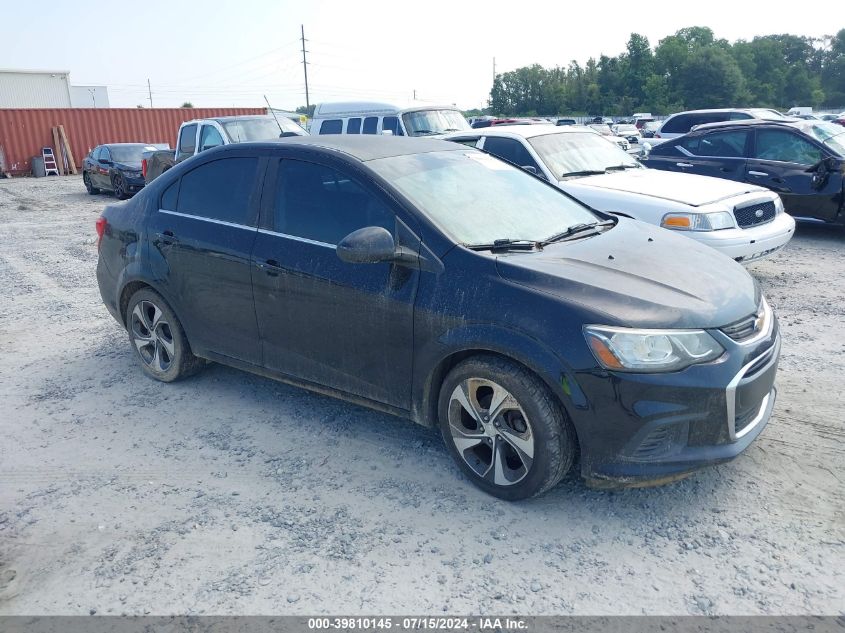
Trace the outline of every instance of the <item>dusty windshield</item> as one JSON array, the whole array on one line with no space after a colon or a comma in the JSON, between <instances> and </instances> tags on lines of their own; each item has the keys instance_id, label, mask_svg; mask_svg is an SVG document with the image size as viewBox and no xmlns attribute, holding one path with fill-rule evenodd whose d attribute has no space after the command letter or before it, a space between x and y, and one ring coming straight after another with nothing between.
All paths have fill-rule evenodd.
<instances>
[{"instance_id":1,"label":"dusty windshield","mask_svg":"<svg viewBox=\"0 0 845 633\"><path fill-rule=\"evenodd\" d=\"M277 123L272 117L221 121L223 126L233 143L252 141L263 141L276 139L283 135L295 134L300 136L305 132L295 123L289 119L280 116Z\"/></svg>"},{"instance_id":2,"label":"dusty windshield","mask_svg":"<svg viewBox=\"0 0 845 633\"><path fill-rule=\"evenodd\" d=\"M597 134L585 131L581 132L550 134L538 136L528 139L529 142L552 173L559 178L633 168L641 168L641 164L613 143Z\"/></svg>"},{"instance_id":3,"label":"dusty windshield","mask_svg":"<svg viewBox=\"0 0 845 633\"><path fill-rule=\"evenodd\" d=\"M113 162L121 163L141 163L142 159L142 153L150 151L156 151L156 147L141 145L113 145L109 148Z\"/></svg>"},{"instance_id":4,"label":"dusty windshield","mask_svg":"<svg viewBox=\"0 0 845 633\"><path fill-rule=\"evenodd\" d=\"M374 160L366 163L405 196L456 242L468 245L490 244L498 240L544 240L580 223L591 223L600 220L588 209L556 189L521 170L474 149L406 155Z\"/></svg>"},{"instance_id":5,"label":"dusty windshield","mask_svg":"<svg viewBox=\"0 0 845 633\"><path fill-rule=\"evenodd\" d=\"M463 115L458 110L439 109L441 110L427 110L410 112L403 115L403 121L409 136L425 136L471 129Z\"/></svg>"},{"instance_id":6,"label":"dusty windshield","mask_svg":"<svg viewBox=\"0 0 845 633\"><path fill-rule=\"evenodd\" d=\"M805 128L805 131L815 138L823 143L834 151L839 155L845 157L845 127L829 123L823 122L814 124Z\"/></svg>"}]
</instances>

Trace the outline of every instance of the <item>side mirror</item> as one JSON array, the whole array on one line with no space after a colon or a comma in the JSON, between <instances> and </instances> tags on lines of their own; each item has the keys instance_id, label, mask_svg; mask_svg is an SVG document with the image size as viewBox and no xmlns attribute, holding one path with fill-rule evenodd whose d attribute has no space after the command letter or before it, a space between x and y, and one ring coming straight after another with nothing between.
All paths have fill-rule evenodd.
<instances>
[{"instance_id":1,"label":"side mirror","mask_svg":"<svg viewBox=\"0 0 845 633\"><path fill-rule=\"evenodd\" d=\"M651 143L647 142L642 142L643 157L647 157L649 154L653 146Z\"/></svg>"},{"instance_id":2,"label":"side mirror","mask_svg":"<svg viewBox=\"0 0 845 633\"><path fill-rule=\"evenodd\" d=\"M336 248L337 255L343 261L349 263L377 263L395 260L397 254L394 239L390 232L381 227L372 226L356 230L342 239Z\"/></svg>"},{"instance_id":3,"label":"side mirror","mask_svg":"<svg viewBox=\"0 0 845 633\"><path fill-rule=\"evenodd\" d=\"M99 158L101 159L98 159L98 162L103 165L110 165L111 163L112 162L107 159L103 158Z\"/></svg>"}]
</instances>

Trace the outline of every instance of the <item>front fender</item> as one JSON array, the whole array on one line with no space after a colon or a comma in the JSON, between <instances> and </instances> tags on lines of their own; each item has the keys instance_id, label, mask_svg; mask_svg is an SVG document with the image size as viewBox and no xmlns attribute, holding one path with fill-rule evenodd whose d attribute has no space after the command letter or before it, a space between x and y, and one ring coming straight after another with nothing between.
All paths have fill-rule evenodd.
<instances>
[{"instance_id":1,"label":"front fender","mask_svg":"<svg viewBox=\"0 0 845 633\"><path fill-rule=\"evenodd\" d=\"M567 362L541 341L525 333L493 324L469 324L445 331L442 335L417 349L414 362L414 389L411 416L415 421L426 426L437 425L437 404L442 381L455 362L474 354L492 353L511 359L523 365L538 375L560 401L565 410L587 407L587 400L575 379L575 373Z\"/></svg>"}]
</instances>

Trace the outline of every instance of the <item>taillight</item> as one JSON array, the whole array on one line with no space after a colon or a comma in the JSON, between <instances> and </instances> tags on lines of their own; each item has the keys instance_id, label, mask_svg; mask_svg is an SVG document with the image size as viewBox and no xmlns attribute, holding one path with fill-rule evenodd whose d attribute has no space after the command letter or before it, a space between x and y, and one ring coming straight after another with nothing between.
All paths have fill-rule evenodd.
<instances>
[{"instance_id":1,"label":"taillight","mask_svg":"<svg viewBox=\"0 0 845 633\"><path fill-rule=\"evenodd\" d=\"M108 223L105 217L101 216L96 220L95 224L97 235L97 250L99 251L102 240Z\"/></svg>"},{"instance_id":2,"label":"taillight","mask_svg":"<svg viewBox=\"0 0 845 633\"><path fill-rule=\"evenodd\" d=\"M142 160L142 166L141 164L142 169L141 169L143 177L146 179L147 167L147 159L145 158L143 159Z\"/></svg>"},{"instance_id":3,"label":"taillight","mask_svg":"<svg viewBox=\"0 0 845 633\"><path fill-rule=\"evenodd\" d=\"M662 138L659 132L655 132L653 136L655 137L653 138Z\"/></svg>"}]
</instances>

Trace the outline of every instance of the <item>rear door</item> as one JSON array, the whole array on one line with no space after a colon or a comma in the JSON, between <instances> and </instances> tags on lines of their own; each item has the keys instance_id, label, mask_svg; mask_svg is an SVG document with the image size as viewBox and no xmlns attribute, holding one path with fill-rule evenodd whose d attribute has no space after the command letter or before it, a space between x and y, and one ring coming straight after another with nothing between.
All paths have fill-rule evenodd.
<instances>
[{"instance_id":1,"label":"rear door","mask_svg":"<svg viewBox=\"0 0 845 633\"><path fill-rule=\"evenodd\" d=\"M746 176L747 182L767 187L781 194L787 212L796 216L816 218L829 221L835 219L842 203L843 180L841 169L827 169L824 162L832 157L823 147L792 129L776 128L761 128L756 130L751 156L747 161Z\"/></svg>"},{"instance_id":2,"label":"rear door","mask_svg":"<svg viewBox=\"0 0 845 633\"><path fill-rule=\"evenodd\" d=\"M394 203L378 190L342 169L317 162L286 159L276 161L268 182L276 181L268 203L262 205L262 222L253 253L253 284L255 291L255 308L263 344L265 366L275 371L407 410L410 405L414 302L420 270L388 263L352 264L339 260L335 245L350 232L368 226L380 226L392 232L397 242L419 250L406 225L397 220Z\"/></svg>"},{"instance_id":3,"label":"rear door","mask_svg":"<svg viewBox=\"0 0 845 633\"><path fill-rule=\"evenodd\" d=\"M255 364L260 364L260 346L253 302L250 267L250 254L256 237L260 175L267 162L253 155L235 155L203 163L187 172L162 193L158 212L152 214L150 225L150 248L154 251L151 258L158 268L156 272L196 351L213 353Z\"/></svg>"},{"instance_id":4,"label":"rear door","mask_svg":"<svg viewBox=\"0 0 845 633\"><path fill-rule=\"evenodd\" d=\"M196 153L197 133L197 124L184 125L180 128L175 157L177 163L192 156Z\"/></svg>"},{"instance_id":5,"label":"rear door","mask_svg":"<svg viewBox=\"0 0 845 633\"><path fill-rule=\"evenodd\" d=\"M683 172L742 181L745 177L746 157L748 153L751 135L749 130L735 129L688 135L672 141L683 155L675 161L674 170Z\"/></svg>"}]
</instances>

